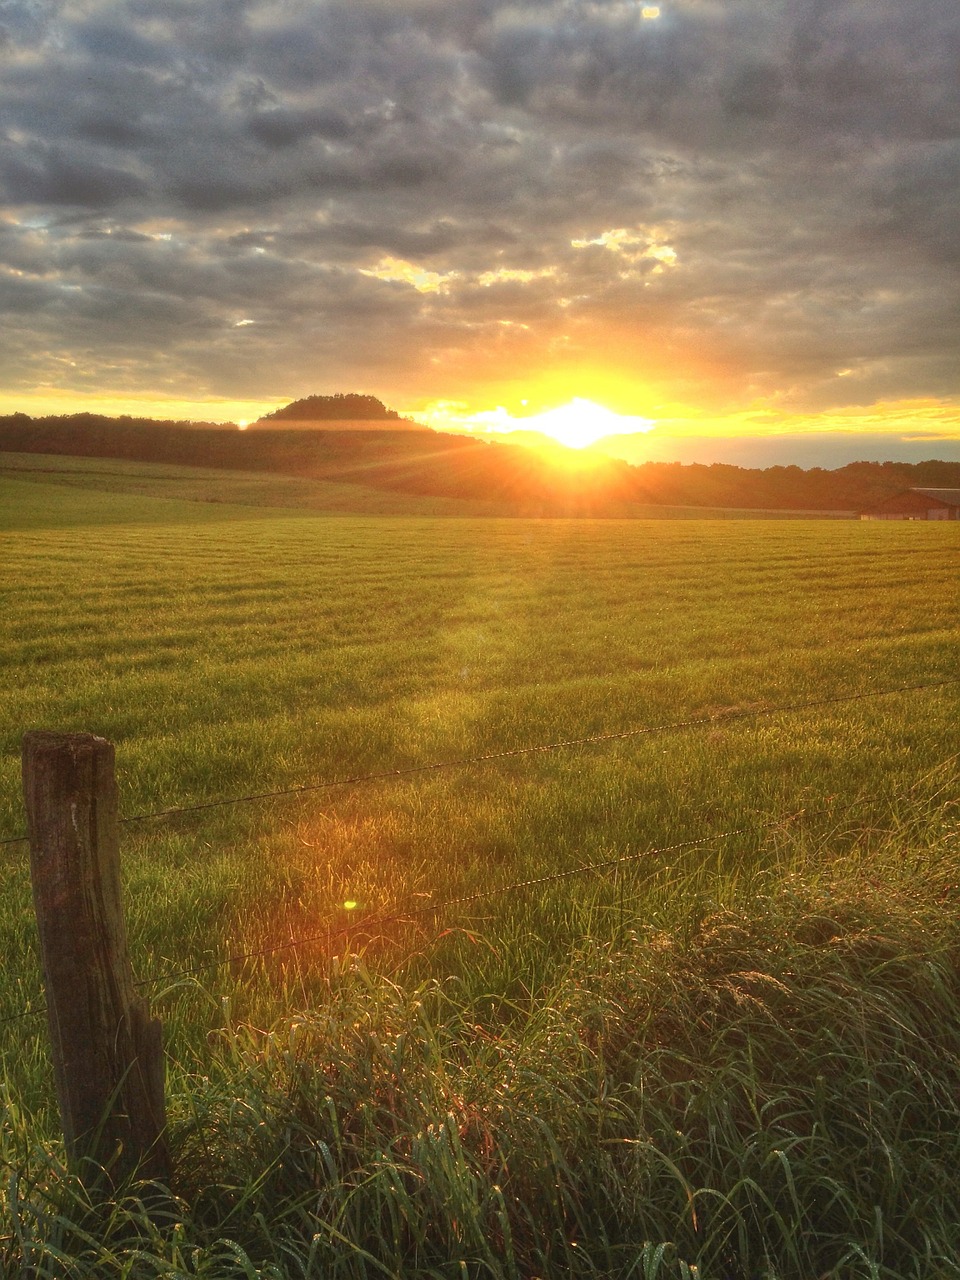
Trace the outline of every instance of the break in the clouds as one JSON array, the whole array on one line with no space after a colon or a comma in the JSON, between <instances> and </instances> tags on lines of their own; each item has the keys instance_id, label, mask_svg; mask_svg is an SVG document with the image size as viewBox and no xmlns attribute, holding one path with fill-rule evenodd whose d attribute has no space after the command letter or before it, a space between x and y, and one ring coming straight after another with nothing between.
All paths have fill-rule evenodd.
<instances>
[{"instance_id":1,"label":"break in the clouds","mask_svg":"<svg viewBox=\"0 0 960 1280\"><path fill-rule=\"evenodd\" d=\"M0 0L0 381L8 403L43 392L264 405L314 391L370 390L404 409L443 399L480 409L585 396L647 417L734 414L759 404L792 415L910 400L954 406L960 401L960 9L954 0L665 0L657 6L625 0L311 0Z\"/></svg>"}]
</instances>

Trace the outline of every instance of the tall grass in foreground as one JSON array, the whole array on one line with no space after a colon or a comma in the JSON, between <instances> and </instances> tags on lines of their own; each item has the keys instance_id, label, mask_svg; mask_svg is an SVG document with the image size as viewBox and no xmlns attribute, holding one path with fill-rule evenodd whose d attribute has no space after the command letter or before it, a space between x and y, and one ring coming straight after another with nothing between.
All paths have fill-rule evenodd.
<instances>
[{"instance_id":1,"label":"tall grass in foreground","mask_svg":"<svg viewBox=\"0 0 960 1280\"><path fill-rule=\"evenodd\" d=\"M857 525L255 518L250 509L222 509L58 486L55 508L42 486L0 483L0 553L9 605L0 618L0 834L20 832L19 742L22 728L95 729L117 742L124 815L637 727L857 695L863 700L435 772L123 828L125 887L136 974L164 980L149 993L166 1029L176 1200L92 1205L61 1166L43 1024L19 1015L42 1000L24 849L8 845L0 857L0 1052L1 1270L11 1277L459 1277L801 1280L958 1276L960 1004L956 798L956 689L950 685L877 698L877 691L956 676L960 614L955 578L958 529ZM711 843L588 876L581 867L699 838ZM436 904L494 889L497 895L444 909ZM275 950L297 935L321 935L312 946Z\"/></svg>"},{"instance_id":2,"label":"tall grass in foreground","mask_svg":"<svg viewBox=\"0 0 960 1280\"><path fill-rule=\"evenodd\" d=\"M450 977L403 984L351 952L325 958L314 1002L264 1028L223 1017L211 1061L172 1097L177 1200L153 1211L135 1195L94 1208L6 1097L2 1156L6 1170L0 1253L8 1276L355 1278L385 1276L704 1278L710 1280L960 1276L960 1222L955 1208L960 1162L960 849L955 813L940 809L890 837L867 858L829 862L826 849L806 850L806 867L770 885L755 881L721 906L673 904L632 918L618 942L586 938L534 999L512 1007Z\"/></svg>"}]
</instances>

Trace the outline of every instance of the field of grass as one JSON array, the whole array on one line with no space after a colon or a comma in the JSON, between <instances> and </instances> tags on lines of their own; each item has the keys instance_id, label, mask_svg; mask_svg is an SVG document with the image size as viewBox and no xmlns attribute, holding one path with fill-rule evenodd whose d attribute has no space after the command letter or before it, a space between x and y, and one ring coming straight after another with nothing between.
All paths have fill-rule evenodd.
<instances>
[{"instance_id":1,"label":"field of grass","mask_svg":"<svg viewBox=\"0 0 960 1280\"><path fill-rule=\"evenodd\" d=\"M497 501L407 494L354 483L348 484L262 472L220 471L214 469L97 458L0 452L0 477L47 485L54 484L120 494L139 494L146 497L182 499L200 503L244 505L347 515L402 515L461 517L490 516L516 516L516 508ZM724 519L791 519L798 513L681 505L633 503L624 513L628 517L650 519L702 519L706 513ZM821 518L846 518L850 513L820 512Z\"/></svg>"},{"instance_id":2,"label":"field of grass","mask_svg":"<svg viewBox=\"0 0 960 1280\"><path fill-rule=\"evenodd\" d=\"M215 504L194 474L157 479L110 463L109 487L70 462L68 484L35 475L0 478L0 838L22 833L18 753L25 728L94 730L115 742L124 816L447 762L450 766L123 825L126 901L136 968L165 1027L178 1201L158 1227L132 1201L95 1214L60 1166L43 1020L16 1017L41 1000L25 845L1 845L3 973L0 986L6 1200L0 1225L0 1260L11 1276L403 1276L830 1277L959 1276L960 1054L956 719L960 664L960 530L949 526L805 521L542 521L437 518L438 512L319 514L263 496L280 479L225 478ZM657 731L534 753L499 753L642 728Z\"/></svg>"}]
</instances>

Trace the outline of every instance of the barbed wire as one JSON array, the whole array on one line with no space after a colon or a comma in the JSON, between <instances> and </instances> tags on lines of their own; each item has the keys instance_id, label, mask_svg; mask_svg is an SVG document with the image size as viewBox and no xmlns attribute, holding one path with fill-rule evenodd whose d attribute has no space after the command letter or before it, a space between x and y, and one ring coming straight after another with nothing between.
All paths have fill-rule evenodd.
<instances>
[{"instance_id":1,"label":"barbed wire","mask_svg":"<svg viewBox=\"0 0 960 1280\"><path fill-rule=\"evenodd\" d=\"M438 902L408 906L378 917L376 923L383 925L423 915L435 914L452 906L460 906L484 899L543 885L583 874L598 872L629 863L701 846L737 836L781 826L801 815L796 813L750 826L744 826L672 844L645 849L638 852L579 866ZM264 957L314 942L327 940L332 934L327 930L321 933L310 935L258 950L234 955L217 962L215 968L232 963ZM355 927L344 926L331 936L355 931ZM153 984L163 979L147 980ZM800 812L823 812L819 810L808 811L804 810Z\"/></svg>"},{"instance_id":2,"label":"barbed wire","mask_svg":"<svg viewBox=\"0 0 960 1280\"><path fill-rule=\"evenodd\" d=\"M840 695L769 707L743 708L649 726L601 733L479 754L472 756L324 780L177 807L173 807L121 817L118 821L124 825L268 800L458 768L465 768L478 764L565 749L741 720L764 717L908 693L928 691L960 683L960 676L936 681ZM29 842L29 835L0 838L0 846Z\"/></svg>"},{"instance_id":3,"label":"barbed wire","mask_svg":"<svg viewBox=\"0 0 960 1280\"><path fill-rule=\"evenodd\" d=\"M198 974L300 948L315 942L325 942L357 931L358 926L368 922L383 926L424 915L435 914L449 908L586 874L602 872L629 863L703 846L737 836L775 828L806 814L823 812L823 810L800 810L755 824L746 825L707 835L586 864L432 903L404 904L387 913L359 919L338 929L331 928L256 950L236 953L197 965L137 981L134 986L140 989L175 983ZM1 1025L47 1012L44 1004L0 1018Z\"/></svg>"},{"instance_id":4,"label":"barbed wire","mask_svg":"<svg viewBox=\"0 0 960 1280\"><path fill-rule=\"evenodd\" d=\"M626 864L700 847L735 837L783 827L801 817L823 814L829 810L805 808L782 814L775 818L665 845L651 847L632 853L513 882L469 894L428 903L405 904L387 913L357 918L337 929L328 926L323 931L309 934L267 947L236 953L137 981L133 985L138 989L174 984L187 978L233 965L278 954L318 942L329 942L356 932L361 925L375 923L381 927L425 915L438 914L446 909L587 874L603 872ZM0 1026L46 1013L46 1005L40 1005L0 1018ZM832 698L820 701L817 705L851 699ZM942 684L960 683L960 680L946 680ZM924 685L919 688L940 687L936 685ZM883 691L887 694L905 689Z\"/></svg>"},{"instance_id":5,"label":"barbed wire","mask_svg":"<svg viewBox=\"0 0 960 1280\"><path fill-rule=\"evenodd\" d=\"M960 684L960 676L932 682L868 691L764 708L740 709L679 721L510 749L444 762L438 762L298 786L190 806L134 815L119 820L126 823L195 812L236 804L382 780L578 746L755 717L759 717L933 689ZM383 925L402 920L584 874L600 872L616 866L700 846L751 832L781 826L801 815L795 812L756 824L588 864L434 903L409 905L377 917L377 923ZM136 982L137 989L172 983L194 975L356 932L356 923L337 930L308 935L259 950L244 952ZM0 1017L0 1026L46 1013L45 1004ZM27 835L0 839L0 846L29 841ZM817 813L823 810L803 810L799 813Z\"/></svg>"},{"instance_id":6,"label":"barbed wire","mask_svg":"<svg viewBox=\"0 0 960 1280\"><path fill-rule=\"evenodd\" d=\"M35 1008L29 1008L10 1015L0 1017L0 1026L15 1022L20 1021L33 1016L39 1016L47 1011L46 1004Z\"/></svg>"}]
</instances>

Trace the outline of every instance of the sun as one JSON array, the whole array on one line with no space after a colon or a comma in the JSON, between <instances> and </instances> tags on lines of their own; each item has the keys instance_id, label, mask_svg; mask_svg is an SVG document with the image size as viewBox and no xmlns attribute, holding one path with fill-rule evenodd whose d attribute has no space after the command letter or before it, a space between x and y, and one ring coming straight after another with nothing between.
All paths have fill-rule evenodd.
<instances>
[{"instance_id":1,"label":"sun","mask_svg":"<svg viewBox=\"0 0 960 1280\"><path fill-rule=\"evenodd\" d=\"M621 414L582 397L576 397L564 404L535 413L514 414L501 404L494 409L472 410L464 402L448 401L435 401L425 409L416 410L416 417L435 430L508 437L512 433L522 433L524 444L535 443L535 437L539 435L547 442L576 450L582 450L609 436L645 434L656 425L656 420L635 415ZM518 403L525 409L529 401L522 398Z\"/></svg>"},{"instance_id":2,"label":"sun","mask_svg":"<svg viewBox=\"0 0 960 1280\"><path fill-rule=\"evenodd\" d=\"M649 419L621 415L586 399L575 398L565 405L515 421L516 426L541 433L556 442L572 449L583 449L608 436L648 431L653 424Z\"/></svg>"}]
</instances>

